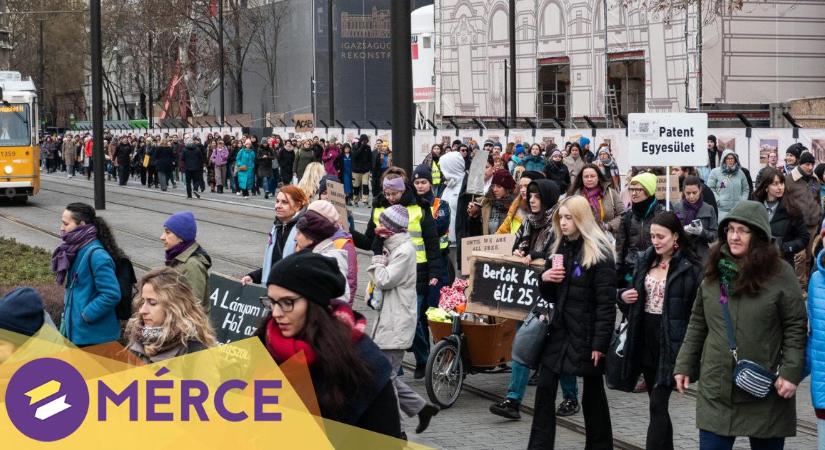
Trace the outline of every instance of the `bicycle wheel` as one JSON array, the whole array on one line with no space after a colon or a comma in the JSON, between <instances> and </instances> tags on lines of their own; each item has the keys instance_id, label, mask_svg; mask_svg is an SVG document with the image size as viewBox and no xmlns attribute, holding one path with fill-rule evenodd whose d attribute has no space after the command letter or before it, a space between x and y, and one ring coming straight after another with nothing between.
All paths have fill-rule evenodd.
<instances>
[{"instance_id":1,"label":"bicycle wheel","mask_svg":"<svg viewBox=\"0 0 825 450\"><path fill-rule=\"evenodd\" d=\"M439 342L432 350L428 359L425 372L425 384L429 399L443 409L451 407L456 401L461 391L464 379L464 371L463 362L457 347L453 341L445 339Z\"/></svg>"}]
</instances>

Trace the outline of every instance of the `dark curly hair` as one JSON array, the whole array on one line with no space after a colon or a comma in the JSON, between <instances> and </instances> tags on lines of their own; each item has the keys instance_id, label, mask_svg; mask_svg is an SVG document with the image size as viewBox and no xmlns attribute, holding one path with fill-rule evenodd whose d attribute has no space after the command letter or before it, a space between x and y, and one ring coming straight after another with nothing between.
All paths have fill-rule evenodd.
<instances>
[{"instance_id":1,"label":"dark curly hair","mask_svg":"<svg viewBox=\"0 0 825 450\"><path fill-rule=\"evenodd\" d=\"M74 222L79 224L81 223L94 225L97 231L97 237L105 249L115 261L128 257L117 244L115 237L111 229L103 218L96 215L95 209L91 206L87 204L78 202L67 205L65 209L69 211Z\"/></svg>"},{"instance_id":2,"label":"dark curly hair","mask_svg":"<svg viewBox=\"0 0 825 450\"><path fill-rule=\"evenodd\" d=\"M734 222L747 226L752 232L748 250L744 256L738 261L739 273L734 282L733 295L756 296L764 286L772 282L774 277L780 272L783 261L778 247L771 242L771 237L765 235L762 231L747 224L731 220L727 223ZM722 249L727 246L727 233L721 232L717 243L711 247L709 258L705 270L705 278L709 281L716 281L720 280L718 265L719 260L723 257Z\"/></svg>"},{"instance_id":3,"label":"dark curly hair","mask_svg":"<svg viewBox=\"0 0 825 450\"><path fill-rule=\"evenodd\" d=\"M774 181L777 177L784 185L786 182L786 176L780 171L771 167L767 167L763 169L760 181L753 193L753 198L760 202L765 202L768 196L767 189ZM799 219L803 217L801 201L795 193L790 190L786 187L784 194L780 201L782 206L785 210L790 218L795 219Z\"/></svg>"}]
</instances>

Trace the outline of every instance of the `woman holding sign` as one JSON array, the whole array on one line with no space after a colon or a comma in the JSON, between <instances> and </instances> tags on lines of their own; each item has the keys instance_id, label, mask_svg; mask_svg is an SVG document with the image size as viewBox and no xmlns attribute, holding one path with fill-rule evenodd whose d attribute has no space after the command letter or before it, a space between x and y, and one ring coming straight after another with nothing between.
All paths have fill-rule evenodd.
<instances>
[{"instance_id":1,"label":"woman holding sign","mask_svg":"<svg viewBox=\"0 0 825 450\"><path fill-rule=\"evenodd\" d=\"M604 356L608 349L615 322L615 258L612 244L595 219L587 200L579 195L562 200L553 215L554 240L549 253L553 255L548 261L548 270L543 273L540 288L542 297L552 303L556 312L541 358L542 367L536 396L535 411L528 448L533 449L554 449L556 421L555 402L560 376L566 374L583 377L583 389L582 404L586 429L586 449L613 449L613 443L609 409L604 388Z\"/></svg>"}]
</instances>

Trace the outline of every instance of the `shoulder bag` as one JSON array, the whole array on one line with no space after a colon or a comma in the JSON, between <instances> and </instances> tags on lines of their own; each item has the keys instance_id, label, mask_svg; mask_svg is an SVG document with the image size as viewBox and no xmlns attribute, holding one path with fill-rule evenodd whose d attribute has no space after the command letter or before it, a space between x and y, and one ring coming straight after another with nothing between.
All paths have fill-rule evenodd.
<instances>
[{"instance_id":1,"label":"shoulder bag","mask_svg":"<svg viewBox=\"0 0 825 450\"><path fill-rule=\"evenodd\" d=\"M753 361L745 359L738 358L736 340L728 305L728 302L722 303L722 308L726 326L727 336L730 351L736 363L733 372L733 381L736 387L756 398L762 399L768 396L778 375L777 374Z\"/></svg>"},{"instance_id":2,"label":"shoulder bag","mask_svg":"<svg viewBox=\"0 0 825 450\"><path fill-rule=\"evenodd\" d=\"M540 306L538 302L527 315L518 331L517 331L512 344L511 356L513 360L527 367L534 369L538 367L540 356L542 351L554 317L555 312L554 305L548 303L546 307Z\"/></svg>"}]
</instances>

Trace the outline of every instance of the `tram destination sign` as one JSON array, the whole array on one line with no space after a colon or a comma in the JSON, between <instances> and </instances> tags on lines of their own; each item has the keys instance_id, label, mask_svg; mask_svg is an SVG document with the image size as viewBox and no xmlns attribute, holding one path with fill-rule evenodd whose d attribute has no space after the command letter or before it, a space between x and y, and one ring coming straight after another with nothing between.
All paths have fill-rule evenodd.
<instances>
[{"instance_id":1,"label":"tram destination sign","mask_svg":"<svg viewBox=\"0 0 825 450\"><path fill-rule=\"evenodd\" d=\"M634 166L652 166L656 167L673 166L702 166L707 165L707 156L706 145L708 133L708 124L707 114L701 113L635 113L628 116L628 147L630 164Z\"/></svg>"},{"instance_id":2,"label":"tram destination sign","mask_svg":"<svg viewBox=\"0 0 825 450\"><path fill-rule=\"evenodd\" d=\"M467 312L517 320L523 320L527 314L536 304L547 305L540 293L539 285L544 267L544 260L536 260L529 266L525 264L522 258L512 256L475 252L471 260L471 266L469 284L467 291Z\"/></svg>"}]
</instances>

